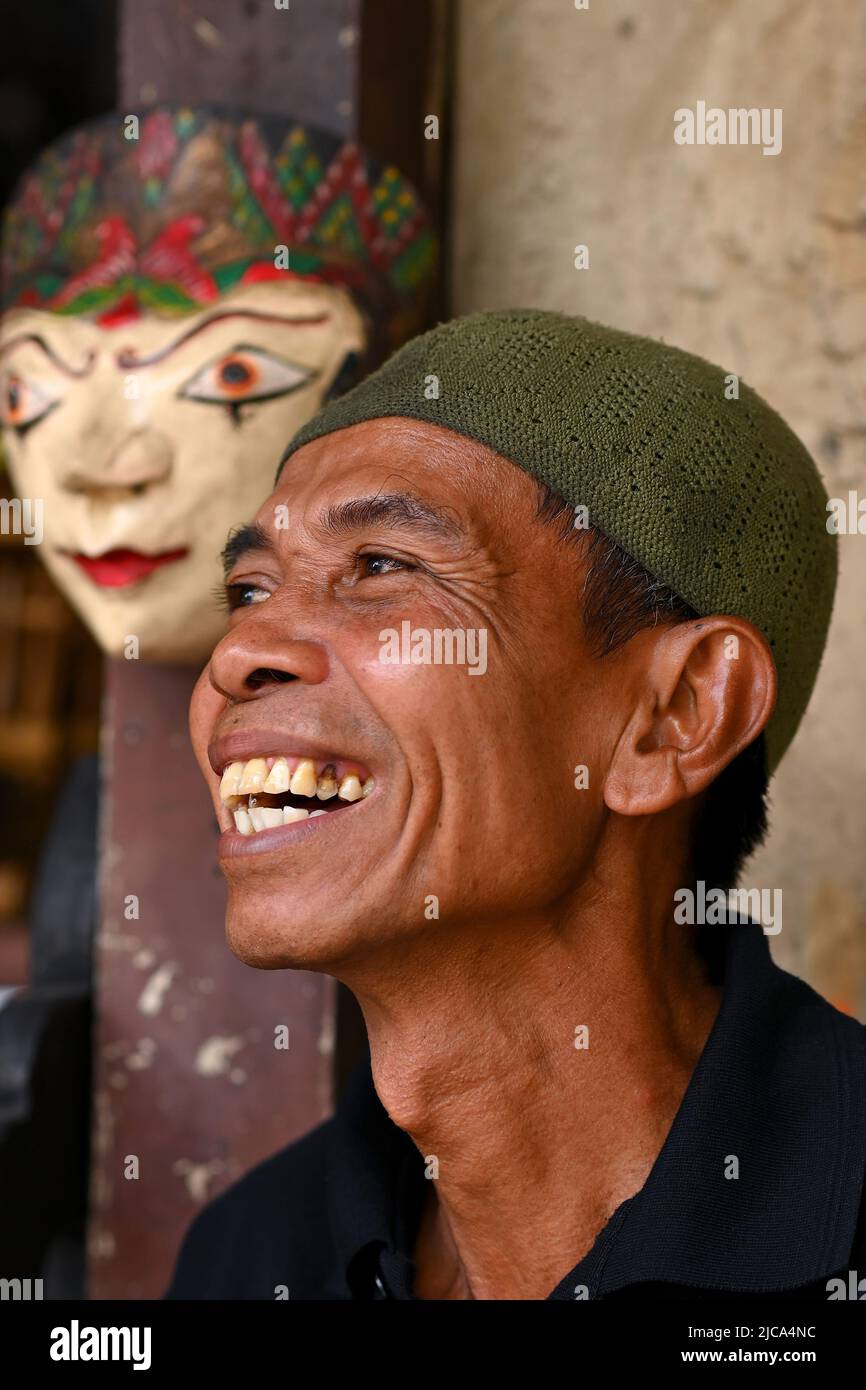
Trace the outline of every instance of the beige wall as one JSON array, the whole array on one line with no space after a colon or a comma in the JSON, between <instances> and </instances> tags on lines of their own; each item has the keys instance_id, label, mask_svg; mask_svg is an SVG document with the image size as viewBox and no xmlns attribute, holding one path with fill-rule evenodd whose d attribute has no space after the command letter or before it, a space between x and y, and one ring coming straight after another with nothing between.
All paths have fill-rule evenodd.
<instances>
[{"instance_id":1,"label":"beige wall","mask_svg":"<svg viewBox=\"0 0 866 1390\"><path fill-rule=\"evenodd\" d=\"M866 9L851 0L589 0L589 11L577 11L570 0L459 0L453 303L457 312L512 305L549 307L580 313L692 349L740 374L781 412L813 452L832 496L866 492ZM776 958L835 1000L866 1014L866 536L840 537L841 574L833 629L812 706L773 784L773 832L743 881L783 889L783 931L770 941ZM674 110L700 101L717 106L783 108L783 151L773 158L756 147L683 147L673 142ZM574 269L574 246L589 245L590 269Z\"/></svg>"}]
</instances>

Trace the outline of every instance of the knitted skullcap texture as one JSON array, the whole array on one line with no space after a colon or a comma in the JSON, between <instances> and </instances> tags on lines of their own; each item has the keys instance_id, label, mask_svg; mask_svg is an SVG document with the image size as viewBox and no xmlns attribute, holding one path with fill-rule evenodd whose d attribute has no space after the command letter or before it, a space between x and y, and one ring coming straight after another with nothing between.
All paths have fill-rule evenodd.
<instances>
[{"instance_id":1,"label":"knitted skullcap texture","mask_svg":"<svg viewBox=\"0 0 866 1390\"><path fill-rule=\"evenodd\" d=\"M359 422L381 417L407 417L447 428L484 443L560 493L569 503L587 507L589 520L701 614L728 613L750 619L766 636L774 654L779 680L778 704L766 732L769 768L774 770L795 732L811 695L826 638L836 582L836 541L826 530L826 493L809 453L779 416L753 391L740 382L738 399L726 399L724 370L682 350L578 318L549 312L524 310L479 313L443 324L409 342L361 384L323 408L290 442L284 460L309 442Z\"/></svg>"}]
</instances>

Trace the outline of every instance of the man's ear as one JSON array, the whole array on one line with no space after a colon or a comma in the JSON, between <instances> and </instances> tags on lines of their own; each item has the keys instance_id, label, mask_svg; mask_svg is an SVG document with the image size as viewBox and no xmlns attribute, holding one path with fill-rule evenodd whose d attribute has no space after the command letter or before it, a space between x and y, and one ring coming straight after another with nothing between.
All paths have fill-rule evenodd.
<instances>
[{"instance_id":1,"label":"man's ear","mask_svg":"<svg viewBox=\"0 0 866 1390\"><path fill-rule=\"evenodd\" d=\"M764 729L775 707L778 680L771 650L760 630L742 618L715 615L667 627L662 626L641 632L629 645L627 660L636 664L628 683L638 692L635 706L615 748L605 781L604 797L607 807L627 816L660 812L703 791Z\"/></svg>"}]
</instances>

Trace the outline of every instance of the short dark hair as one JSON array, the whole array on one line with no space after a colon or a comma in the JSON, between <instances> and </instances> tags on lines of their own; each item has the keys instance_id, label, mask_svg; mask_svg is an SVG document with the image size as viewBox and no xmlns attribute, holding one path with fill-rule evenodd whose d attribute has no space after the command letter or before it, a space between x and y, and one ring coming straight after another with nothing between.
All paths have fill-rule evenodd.
<instances>
[{"instance_id":1,"label":"short dark hair","mask_svg":"<svg viewBox=\"0 0 866 1390\"><path fill-rule=\"evenodd\" d=\"M584 626L594 653L601 659L624 645L640 631L663 622L677 623L701 616L674 591L655 579L637 560L595 526L575 527L575 509L554 490L539 482L538 518L558 529L562 539L583 539L587 570L582 591ZM691 864L693 877L710 887L731 888L736 884L744 863L766 836L768 825L768 775L766 745L763 732L725 768L707 790L693 829Z\"/></svg>"}]
</instances>

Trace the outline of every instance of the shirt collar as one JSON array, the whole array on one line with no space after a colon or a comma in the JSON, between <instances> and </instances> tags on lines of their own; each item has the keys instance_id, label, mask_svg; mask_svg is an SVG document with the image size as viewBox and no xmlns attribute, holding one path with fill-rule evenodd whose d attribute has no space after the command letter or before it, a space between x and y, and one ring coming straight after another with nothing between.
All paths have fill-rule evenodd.
<instances>
[{"instance_id":1,"label":"shirt collar","mask_svg":"<svg viewBox=\"0 0 866 1390\"><path fill-rule=\"evenodd\" d=\"M863 1026L835 1010L806 984L774 965L762 928L745 920L735 925L703 929L709 955L717 953L723 990L720 1008L668 1136L643 1188L614 1214L595 1291L601 1296L627 1285L654 1282L745 1292L783 1291L808 1284L847 1267L861 1202L866 1148L866 1076ZM394 1263L407 1266L424 1190L423 1162L409 1136L392 1122L377 1096L367 1054L352 1074L336 1112L329 1161L330 1216L342 1291L351 1291L360 1253L375 1245ZM582 1260L550 1296L573 1299L573 1286L581 1281Z\"/></svg>"},{"instance_id":2,"label":"shirt collar","mask_svg":"<svg viewBox=\"0 0 866 1390\"><path fill-rule=\"evenodd\" d=\"M392 1121L376 1093L372 1077L369 1051L351 1073L336 1110L327 1161L329 1213L341 1293L353 1293L358 1276L366 1279L370 1269L360 1258L371 1246L385 1249L398 1259L409 1259L411 1240L423 1195L423 1161L410 1137Z\"/></svg>"},{"instance_id":3,"label":"shirt collar","mask_svg":"<svg viewBox=\"0 0 866 1390\"><path fill-rule=\"evenodd\" d=\"M862 1196L866 1147L866 1034L861 1024L839 1012L802 981L779 968L772 959L765 933L751 921L705 930L721 934L724 980L721 1006L669 1134L644 1187L636 1194L607 1260L598 1291L603 1294L630 1284L656 1281L742 1292L785 1291L814 1282L846 1267L854 1240Z\"/></svg>"}]
</instances>

